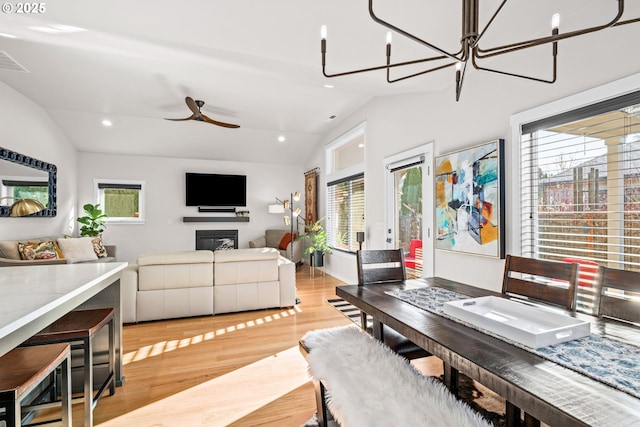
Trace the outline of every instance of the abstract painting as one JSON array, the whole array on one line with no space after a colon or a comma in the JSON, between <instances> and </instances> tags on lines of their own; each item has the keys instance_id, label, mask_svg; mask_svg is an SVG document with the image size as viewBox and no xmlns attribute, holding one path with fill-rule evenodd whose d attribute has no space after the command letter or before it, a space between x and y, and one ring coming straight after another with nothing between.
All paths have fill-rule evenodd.
<instances>
[{"instance_id":1,"label":"abstract painting","mask_svg":"<svg viewBox=\"0 0 640 427\"><path fill-rule=\"evenodd\" d=\"M503 178L504 164L504 139L493 141L437 157L435 166L436 196L435 210L436 230L436 249L460 252L499 258L504 258L504 182Z\"/></svg>"}]
</instances>

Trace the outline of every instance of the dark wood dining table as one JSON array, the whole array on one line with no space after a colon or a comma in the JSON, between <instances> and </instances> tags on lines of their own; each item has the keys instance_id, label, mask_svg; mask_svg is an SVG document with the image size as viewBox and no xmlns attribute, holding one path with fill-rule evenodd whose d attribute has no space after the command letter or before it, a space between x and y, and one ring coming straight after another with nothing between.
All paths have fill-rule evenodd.
<instances>
[{"instance_id":1,"label":"dark wood dining table","mask_svg":"<svg viewBox=\"0 0 640 427\"><path fill-rule=\"evenodd\" d=\"M445 366L464 374L499 394L514 405L539 420L551 426L640 426L640 399L577 372L561 366L534 353L439 315L420 308L389 295L384 291L432 286L448 289L472 297L494 296L505 297L502 294L441 278L436 277L386 284L338 286L335 291L338 296L370 315L374 321L374 331L388 325L437 357L443 360ZM571 315L590 321L592 333L609 337L636 345L640 342L640 328L579 313Z\"/></svg>"}]
</instances>

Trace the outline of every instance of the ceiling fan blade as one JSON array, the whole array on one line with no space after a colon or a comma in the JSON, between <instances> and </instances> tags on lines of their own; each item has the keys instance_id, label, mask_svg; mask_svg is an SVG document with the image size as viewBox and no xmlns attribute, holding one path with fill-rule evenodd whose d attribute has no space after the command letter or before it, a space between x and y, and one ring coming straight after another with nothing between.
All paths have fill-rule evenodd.
<instances>
[{"instance_id":1,"label":"ceiling fan blade","mask_svg":"<svg viewBox=\"0 0 640 427\"><path fill-rule=\"evenodd\" d=\"M194 100L190 97L188 95L185 99L185 101L190 110L193 112L194 116L200 116L201 114L200 110L198 106Z\"/></svg>"},{"instance_id":2,"label":"ceiling fan blade","mask_svg":"<svg viewBox=\"0 0 640 427\"><path fill-rule=\"evenodd\" d=\"M165 118L165 120L176 121L183 121L192 120L196 120L193 114L192 116L185 118L177 118L179 119L171 118Z\"/></svg>"},{"instance_id":3,"label":"ceiling fan blade","mask_svg":"<svg viewBox=\"0 0 640 427\"><path fill-rule=\"evenodd\" d=\"M236 124L233 124L217 121L210 118L205 115L201 115L203 121L207 122L208 123L223 127L230 128L239 128L240 126Z\"/></svg>"}]
</instances>

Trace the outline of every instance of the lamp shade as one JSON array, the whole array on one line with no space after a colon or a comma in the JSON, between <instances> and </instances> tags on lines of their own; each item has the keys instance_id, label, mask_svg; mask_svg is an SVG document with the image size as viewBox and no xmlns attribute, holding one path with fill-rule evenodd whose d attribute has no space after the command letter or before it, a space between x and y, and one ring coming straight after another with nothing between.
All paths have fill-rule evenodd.
<instances>
[{"instance_id":1,"label":"lamp shade","mask_svg":"<svg viewBox=\"0 0 640 427\"><path fill-rule=\"evenodd\" d=\"M284 205L280 204L272 204L268 206L268 212L274 214L281 214L285 212L285 210Z\"/></svg>"},{"instance_id":2,"label":"lamp shade","mask_svg":"<svg viewBox=\"0 0 640 427\"><path fill-rule=\"evenodd\" d=\"M364 232L356 232L356 239L358 243L360 243L364 242L365 239Z\"/></svg>"}]
</instances>

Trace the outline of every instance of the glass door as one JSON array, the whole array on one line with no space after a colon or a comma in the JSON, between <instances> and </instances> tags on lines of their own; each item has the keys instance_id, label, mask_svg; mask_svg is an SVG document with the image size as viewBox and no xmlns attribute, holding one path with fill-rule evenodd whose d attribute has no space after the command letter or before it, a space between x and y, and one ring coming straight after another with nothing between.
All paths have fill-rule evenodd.
<instances>
[{"instance_id":1,"label":"glass door","mask_svg":"<svg viewBox=\"0 0 640 427\"><path fill-rule=\"evenodd\" d=\"M434 186L433 175L431 171L433 163L433 142L384 158L385 173L385 234L386 248L402 248L405 256L404 262L408 278L434 277L434 241L432 232L434 207L433 202L433 190Z\"/></svg>"},{"instance_id":2,"label":"glass door","mask_svg":"<svg viewBox=\"0 0 640 427\"><path fill-rule=\"evenodd\" d=\"M423 185L422 170L422 163L397 170L392 170L393 178L393 193L394 197L393 206L393 225L395 238L391 241L393 248L403 248L405 255L405 265L408 278L419 278L423 276L423 254L422 250L423 242L423 216L422 189Z\"/></svg>"}]
</instances>

